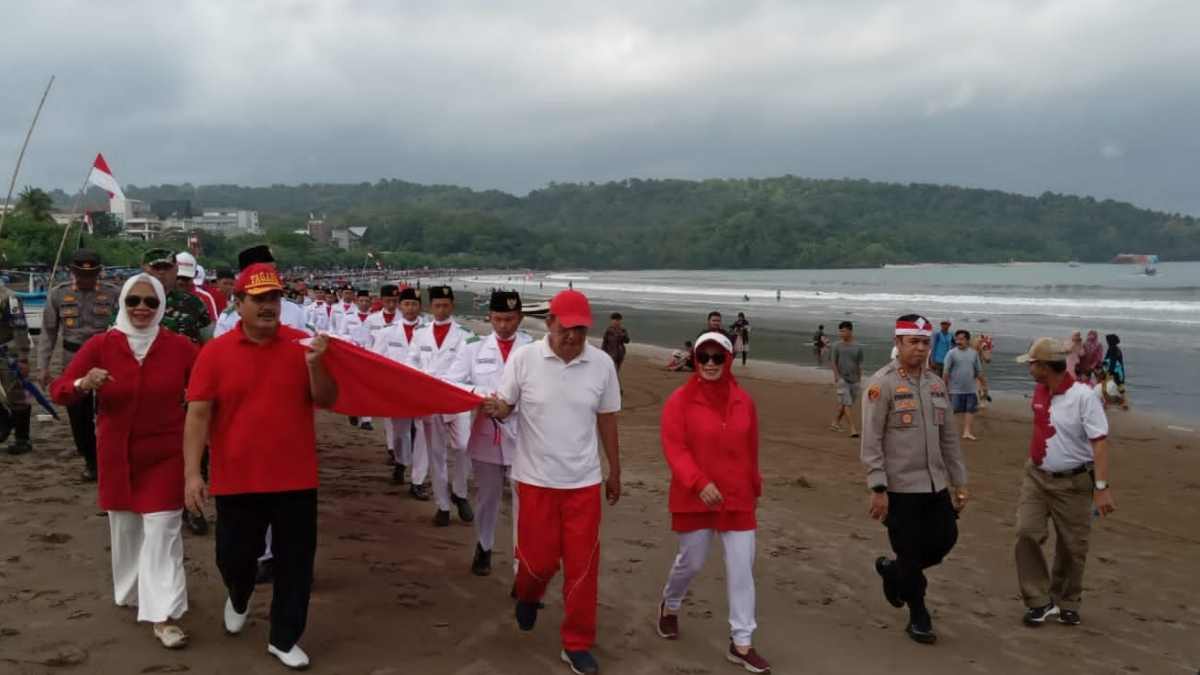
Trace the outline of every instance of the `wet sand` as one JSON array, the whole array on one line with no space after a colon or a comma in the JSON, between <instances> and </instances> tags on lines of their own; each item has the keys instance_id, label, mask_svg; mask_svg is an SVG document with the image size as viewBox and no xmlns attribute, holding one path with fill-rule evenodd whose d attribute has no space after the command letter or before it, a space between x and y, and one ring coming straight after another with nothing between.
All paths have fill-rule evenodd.
<instances>
[{"instance_id":1,"label":"wet sand","mask_svg":"<svg viewBox=\"0 0 1200 675\"><path fill-rule=\"evenodd\" d=\"M940 675L968 673L1195 673L1200 660L1200 458L1197 436L1121 412L1113 413L1113 487L1119 512L1095 527L1080 627L1023 628L1012 554L1015 502L1029 431L1028 415L1017 402L992 407L976 425L980 441L967 446L973 500L960 520L961 540L945 563L931 571L929 602L941 640L934 648L914 644L902 634L907 612L887 606L870 562L888 550L884 529L866 516L866 493L855 441L826 430L834 399L832 384L799 381L788 370L753 363L739 375L760 406L765 493L759 509L757 647L779 673L881 673ZM535 632L520 633L512 617L508 505L498 533L493 577L479 578L468 573L475 538L470 525L432 528L433 505L415 501L390 481L381 433L350 429L344 418L322 413L319 418L322 481L316 582L303 646L313 659L312 673L511 675L570 672L558 661L561 576L554 582ZM252 601L252 618L242 636L226 637L220 624L224 593L215 567L213 535L185 537L190 610L182 622L192 641L184 651L167 652L152 639L149 626L135 624L135 610L113 607L106 517L95 506L94 485L79 482L80 459L62 455L71 444L65 422L35 425L36 452L15 458L0 452L0 673L285 673L266 652L269 587L261 588ZM605 674L701 674L743 672L723 660L728 634L722 558L717 545L683 609L680 641L658 639L651 622L675 545L666 509L667 471L656 441L661 402L686 376L658 370L662 351L634 346L624 371L625 407L620 419L625 494L618 505L604 508L597 656Z\"/></svg>"}]
</instances>

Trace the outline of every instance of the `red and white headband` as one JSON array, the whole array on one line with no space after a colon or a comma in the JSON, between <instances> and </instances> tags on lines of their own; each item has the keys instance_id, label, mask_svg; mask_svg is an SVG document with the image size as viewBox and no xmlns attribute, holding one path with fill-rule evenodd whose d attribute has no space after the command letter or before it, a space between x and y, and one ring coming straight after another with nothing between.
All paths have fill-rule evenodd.
<instances>
[{"instance_id":1,"label":"red and white headband","mask_svg":"<svg viewBox=\"0 0 1200 675\"><path fill-rule=\"evenodd\" d=\"M931 337L933 333L933 328L931 323L923 317L919 317L911 321L897 320L895 328L895 336L912 336Z\"/></svg>"}]
</instances>

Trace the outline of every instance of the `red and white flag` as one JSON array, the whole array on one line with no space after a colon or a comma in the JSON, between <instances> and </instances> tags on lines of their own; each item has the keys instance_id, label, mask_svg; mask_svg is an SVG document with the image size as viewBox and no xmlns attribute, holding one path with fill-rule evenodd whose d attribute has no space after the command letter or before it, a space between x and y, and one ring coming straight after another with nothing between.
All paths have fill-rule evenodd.
<instances>
[{"instance_id":1,"label":"red and white flag","mask_svg":"<svg viewBox=\"0 0 1200 675\"><path fill-rule=\"evenodd\" d=\"M108 192L110 198L117 197L124 199L125 197L119 184L113 175L102 155L98 153L94 162L92 170L87 180L90 184L95 185Z\"/></svg>"}]
</instances>

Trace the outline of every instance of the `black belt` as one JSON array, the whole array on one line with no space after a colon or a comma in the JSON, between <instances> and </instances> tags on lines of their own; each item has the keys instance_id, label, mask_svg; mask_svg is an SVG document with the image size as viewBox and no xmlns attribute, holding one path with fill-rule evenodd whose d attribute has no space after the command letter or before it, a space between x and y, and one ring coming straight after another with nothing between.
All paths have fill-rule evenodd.
<instances>
[{"instance_id":1,"label":"black belt","mask_svg":"<svg viewBox=\"0 0 1200 675\"><path fill-rule=\"evenodd\" d=\"M82 343L75 343L64 340L63 343L63 347L64 351L75 352L79 351L83 347Z\"/></svg>"},{"instance_id":2,"label":"black belt","mask_svg":"<svg viewBox=\"0 0 1200 675\"><path fill-rule=\"evenodd\" d=\"M1055 479L1067 478L1089 472L1093 469L1091 464L1085 464L1075 468L1060 472L1048 472L1048 475Z\"/></svg>"}]
</instances>

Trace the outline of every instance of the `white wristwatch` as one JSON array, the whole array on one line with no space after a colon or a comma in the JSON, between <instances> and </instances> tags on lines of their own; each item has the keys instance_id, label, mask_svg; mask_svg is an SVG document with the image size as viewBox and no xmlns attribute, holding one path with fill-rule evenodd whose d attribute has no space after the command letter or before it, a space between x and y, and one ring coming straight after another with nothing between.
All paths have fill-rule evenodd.
<instances>
[{"instance_id":1,"label":"white wristwatch","mask_svg":"<svg viewBox=\"0 0 1200 675\"><path fill-rule=\"evenodd\" d=\"M1102 491L1108 489L1108 482L1104 480L1095 480L1095 489L1098 491Z\"/></svg>"}]
</instances>

